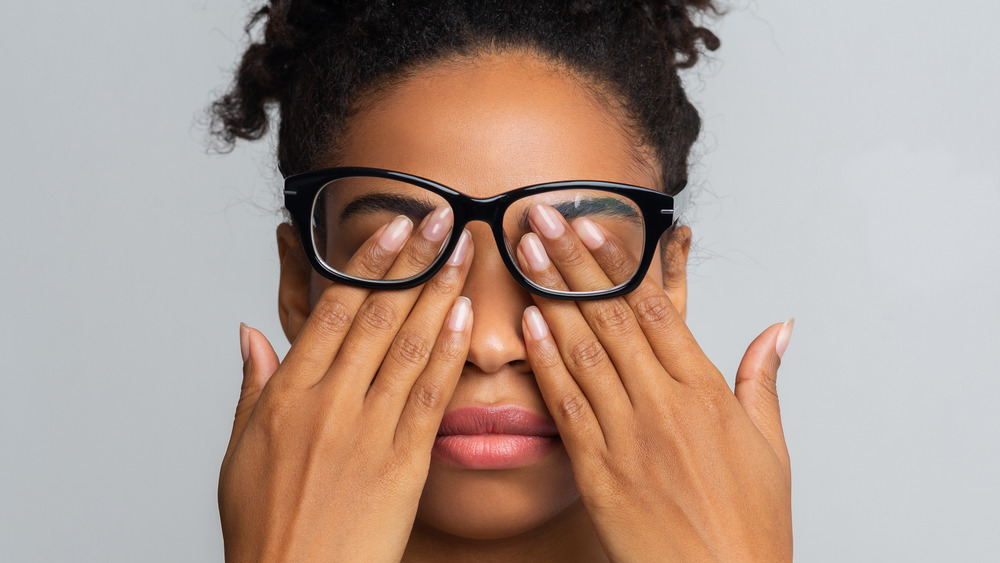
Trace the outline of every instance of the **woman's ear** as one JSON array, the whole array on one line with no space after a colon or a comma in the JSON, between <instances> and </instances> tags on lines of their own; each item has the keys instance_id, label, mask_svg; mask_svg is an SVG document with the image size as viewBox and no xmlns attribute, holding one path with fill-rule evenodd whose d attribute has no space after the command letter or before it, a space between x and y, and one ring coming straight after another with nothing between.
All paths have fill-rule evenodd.
<instances>
[{"instance_id":1,"label":"woman's ear","mask_svg":"<svg viewBox=\"0 0 1000 563\"><path fill-rule=\"evenodd\" d=\"M277 227L276 234L280 265L280 275L278 295L279 318L288 341L293 342L303 326L311 311L310 294L310 280L312 270L304 253L299 237L291 225L283 223Z\"/></svg>"},{"instance_id":2,"label":"woman's ear","mask_svg":"<svg viewBox=\"0 0 1000 563\"><path fill-rule=\"evenodd\" d=\"M674 306L684 320L686 320L687 286L687 265L692 239L692 232L688 226L677 226L670 236L662 258L663 286Z\"/></svg>"}]
</instances>

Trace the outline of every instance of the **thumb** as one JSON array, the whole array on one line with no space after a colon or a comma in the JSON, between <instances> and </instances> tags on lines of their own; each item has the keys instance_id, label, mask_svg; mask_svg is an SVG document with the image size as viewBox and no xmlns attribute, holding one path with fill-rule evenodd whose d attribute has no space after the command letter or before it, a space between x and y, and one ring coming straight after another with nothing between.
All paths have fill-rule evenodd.
<instances>
[{"instance_id":1,"label":"thumb","mask_svg":"<svg viewBox=\"0 0 1000 563\"><path fill-rule=\"evenodd\" d=\"M777 372L791 336L794 325L794 319L790 319L784 323L773 325L763 332L750 344L738 368L734 392L737 399L753 423L766 440L790 473L789 457L782 429L776 383Z\"/></svg>"},{"instance_id":2,"label":"thumb","mask_svg":"<svg viewBox=\"0 0 1000 563\"><path fill-rule=\"evenodd\" d=\"M243 360L243 374L240 397L237 405L233 428L226 454L226 460L241 435L262 391L279 364L277 356L266 337L261 333L241 322L240 329L240 343Z\"/></svg>"}]
</instances>

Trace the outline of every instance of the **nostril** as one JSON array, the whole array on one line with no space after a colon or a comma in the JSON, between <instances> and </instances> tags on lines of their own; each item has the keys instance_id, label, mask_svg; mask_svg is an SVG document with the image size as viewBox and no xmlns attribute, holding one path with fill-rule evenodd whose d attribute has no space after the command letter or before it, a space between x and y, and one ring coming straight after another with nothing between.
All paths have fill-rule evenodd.
<instances>
[{"instance_id":1,"label":"nostril","mask_svg":"<svg viewBox=\"0 0 1000 563\"><path fill-rule=\"evenodd\" d=\"M513 360L515 361L508 362L508 366L515 371L519 373L530 373L532 370L530 364L527 360Z\"/></svg>"}]
</instances>

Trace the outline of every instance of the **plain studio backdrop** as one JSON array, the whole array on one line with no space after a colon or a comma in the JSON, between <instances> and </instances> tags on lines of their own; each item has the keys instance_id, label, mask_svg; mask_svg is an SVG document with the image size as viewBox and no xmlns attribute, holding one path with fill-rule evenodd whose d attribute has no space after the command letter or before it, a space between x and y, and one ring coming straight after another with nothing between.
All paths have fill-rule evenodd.
<instances>
[{"instance_id":1,"label":"plain studio backdrop","mask_svg":"<svg viewBox=\"0 0 1000 563\"><path fill-rule=\"evenodd\" d=\"M794 315L798 323L777 382L793 467L795 546L797 561L981 561L999 558L1000 372L996 343L1000 336L1000 157L1000 3L983 1L828 1L742 3L713 25L724 45L712 61L687 76L691 95L703 112L704 130L694 163L695 208L686 218L697 238L690 279L689 323L706 351L731 381L746 345L765 327ZM239 321L261 328L283 354L287 349L276 315L277 256L274 240L280 184L268 141L222 156L207 154L200 112L224 85L245 43L241 28L252 5L241 0L6 3L0 40L0 162L5 180L0 215L0 374L0 561L221 561L222 545L216 503L217 476L240 386Z\"/></svg>"}]
</instances>

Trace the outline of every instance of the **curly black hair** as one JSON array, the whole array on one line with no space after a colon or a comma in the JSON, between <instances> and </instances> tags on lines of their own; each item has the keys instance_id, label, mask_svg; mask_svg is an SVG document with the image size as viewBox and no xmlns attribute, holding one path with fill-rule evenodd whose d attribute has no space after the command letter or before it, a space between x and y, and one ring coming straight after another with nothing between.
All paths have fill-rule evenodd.
<instances>
[{"instance_id":1,"label":"curly black hair","mask_svg":"<svg viewBox=\"0 0 1000 563\"><path fill-rule=\"evenodd\" d=\"M263 25L263 39L252 43L243 55L230 90L211 105L211 133L229 150L238 138L255 140L267 133L270 123L268 109L277 105L279 120L277 157L279 170L284 176L312 169L329 160L347 120L366 93L426 63L488 51L529 50L566 67L612 94L626 122L638 135L637 143L649 149L662 166L661 182L670 194L687 178L688 154L700 131L700 116L685 95L677 70L695 65L704 48L715 50L720 44L715 34L695 22L699 13L717 12L712 0L358 0L354 1L274 0L254 12L245 30L251 37Z\"/></svg>"}]
</instances>

